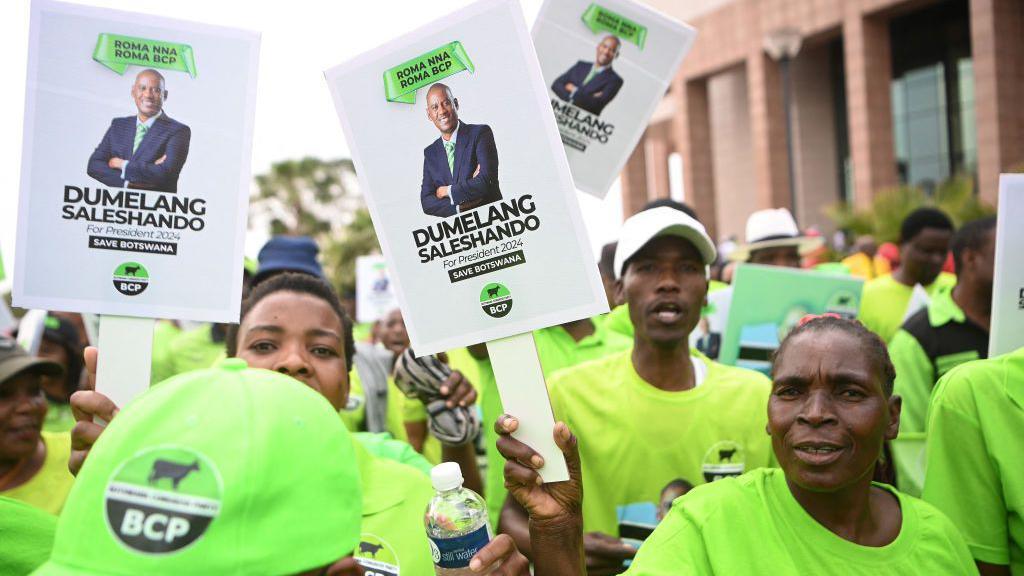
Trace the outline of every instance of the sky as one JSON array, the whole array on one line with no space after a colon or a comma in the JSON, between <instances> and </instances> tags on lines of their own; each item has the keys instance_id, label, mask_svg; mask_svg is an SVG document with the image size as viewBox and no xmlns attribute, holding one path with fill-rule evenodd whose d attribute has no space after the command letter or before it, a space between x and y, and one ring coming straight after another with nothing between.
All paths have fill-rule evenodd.
<instances>
[{"instance_id":1,"label":"sky","mask_svg":"<svg viewBox=\"0 0 1024 576\"><path fill-rule=\"evenodd\" d=\"M294 0L267 2L224 0L91 0L77 3L252 30L262 33L252 163L253 173L265 171L274 161L311 156L331 159L350 155L321 72L469 4L470 0L444 0L432 2L405 0ZM6 81L0 95L0 209L0 246L10 282L14 264L29 22L29 0L4 0L0 9L0 54L4 54ZM616 238L622 220L621 194L617 182L603 201L577 192L595 256L601 245ZM249 230L245 253L254 257L266 237L262 231ZM532 24L541 6L541 0L521 0L528 25Z\"/></svg>"}]
</instances>

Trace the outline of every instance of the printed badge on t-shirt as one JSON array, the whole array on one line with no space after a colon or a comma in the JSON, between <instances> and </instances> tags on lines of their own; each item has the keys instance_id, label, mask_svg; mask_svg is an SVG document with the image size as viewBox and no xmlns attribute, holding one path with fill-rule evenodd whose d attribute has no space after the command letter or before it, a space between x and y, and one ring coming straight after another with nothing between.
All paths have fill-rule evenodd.
<instances>
[{"instance_id":1,"label":"printed badge on t-shirt","mask_svg":"<svg viewBox=\"0 0 1024 576\"><path fill-rule=\"evenodd\" d=\"M356 562L364 568L366 576L400 576L400 562L392 547L384 539L369 533L363 533L354 555Z\"/></svg>"}]
</instances>

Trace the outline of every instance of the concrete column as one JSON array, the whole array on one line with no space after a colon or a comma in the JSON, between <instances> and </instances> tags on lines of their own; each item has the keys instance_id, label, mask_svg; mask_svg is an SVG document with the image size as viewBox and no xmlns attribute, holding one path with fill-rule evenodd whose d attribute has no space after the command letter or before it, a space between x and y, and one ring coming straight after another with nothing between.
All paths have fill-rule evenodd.
<instances>
[{"instance_id":1,"label":"concrete column","mask_svg":"<svg viewBox=\"0 0 1024 576\"><path fill-rule=\"evenodd\" d=\"M888 20L861 17L857 2L848 2L843 25L849 136L853 168L854 204L860 208L868 207L875 193L898 184L894 146L890 89L892 73Z\"/></svg>"},{"instance_id":2,"label":"concrete column","mask_svg":"<svg viewBox=\"0 0 1024 576\"><path fill-rule=\"evenodd\" d=\"M672 149L669 139L670 134L664 125L649 127L644 139L648 197L652 199L670 197L670 188L668 158Z\"/></svg>"},{"instance_id":3,"label":"concrete column","mask_svg":"<svg viewBox=\"0 0 1024 576\"><path fill-rule=\"evenodd\" d=\"M998 194L998 176L1000 172L1024 166L1024 67L1024 3L1020 0L970 0L971 39L974 77L979 195L986 201L995 206Z\"/></svg>"},{"instance_id":4,"label":"concrete column","mask_svg":"<svg viewBox=\"0 0 1024 576\"><path fill-rule=\"evenodd\" d=\"M747 57L746 70L748 90L748 108L750 119L757 187L756 195L757 209L785 207L793 211L790 201L785 119L781 75L778 64L772 60L759 48Z\"/></svg>"},{"instance_id":5,"label":"concrete column","mask_svg":"<svg viewBox=\"0 0 1024 576\"><path fill-rule=\"evenodd\" d=\"M707 80L702 79L693 81L678 80L672 92L678 99L678 113L674 119L673 130L677 149L682 156L684 188L686 192L686 202L695 210L711 237L716 238L716 226L717 220L712 156L710 115Z\"/></svg>"},{"instance_id":6,"label":"concrete column","mask_svg":"<svg viewBox=\"0 0 1024 576\"><path fill-rule=\"evenodd\" d=\"M646 203L648 199L646 168L645 142L647 135L645 134L633 151L620 175L623 211L623 219L627 218L638 212Z\"/></svg>"}]
</instances>

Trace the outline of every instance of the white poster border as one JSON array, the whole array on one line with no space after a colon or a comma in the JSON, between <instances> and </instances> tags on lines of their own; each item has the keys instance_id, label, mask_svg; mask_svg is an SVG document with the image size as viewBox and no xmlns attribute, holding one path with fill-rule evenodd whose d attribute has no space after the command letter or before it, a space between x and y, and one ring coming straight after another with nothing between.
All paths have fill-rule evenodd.
<instances>
[{"instance_id":1,"label":"white poster border","mask_svg":"<svg viewBox=\"0 0 1024 576\"><path fill-rule=\"evenodd\" d=\"M435 36L439 28L452 28L482 13L502 7L511 13L522 55L529 61L529 80L534 88L534 104L543 110L549 110L550 105L540 67L518 0L481 0L462 9L454 15L436 20L327 70L325 74L346 139L351 143L356 141L336 86L345 75L347 69L390 57L399 63L404 59L401 51L408 46ZM413 323L407 323L407 329L417 355L433 354L468 345L485 342L597 315L607 312L604 290L594 264L594 271L587 279L593 302L547 314L528 318L428 342L422 342ZM559 164L560 186L571 193L575 188L553 113L541 114L541 122L545 124L546 144L553 161ZM582 253L589 254L591 250L577 199L571 196L568 212L573 224L575 240L579 243ZM400 309L409 310L405 287L396 269L390 268ZM358 146L349 146L362 190L368 191L372 188L364 173L357 168L362 163ZM384 222L372 193L364 193L367 205L374 223ZM394 261L389 255L393 253L386 234L377 234L382 251L389 262Z\"/></svg>"},{"instance_id":2,"label":"white poster border","mask_svg":"<svg viewBox=\"0 0 1024 576\"><path fill-rule=\"evenodd\" d=\"M239 256L233 275L229 302L240 302L242 291L243 263L251 174L252 149L260 42L261 33L237 28L219 26L139 13L73 4L51 0L33 0L31 7L23 130L18 215L13 292L17 299L16 306L27 309L40 308L56 311L81 312L147 318L164 318L219 322L238 322L240 306L230 305L224 308L201 308L172 305L158 305L123 302L26 296L24 292L28 229L29 205L21 200L30 184L29 177L33 158L35 103L33 96L37 85L39 32L40 19L44 11L109 20L132 25L173 28L178 27L199 33L213 34L251 43L250 60L244 64L248 73L244 117L252 119L246 123L242 137L245 150L238 173L237 214L233 252Z\"/></svg>"}]
</instances>

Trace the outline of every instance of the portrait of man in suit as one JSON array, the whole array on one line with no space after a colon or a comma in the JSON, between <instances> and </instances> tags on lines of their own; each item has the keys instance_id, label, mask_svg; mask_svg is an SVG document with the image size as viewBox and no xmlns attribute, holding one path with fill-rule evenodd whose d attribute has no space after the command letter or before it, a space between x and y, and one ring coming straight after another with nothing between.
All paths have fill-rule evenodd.
<instances>
[{"instance_id":1,"label":"portrait of man in suit","mask_svg":"<svg viewBox=\"0 0 1024 576\"><path fill-rule=\"evenodd\" d=\"M425 148L421 190L421 204L425 214L446 218L502 199L498 179L498 157L492 129L486 124L470 124L461 122L458 113L459 103L448 86L436 82L427 91L426 105L428 117L440 133L440 137Z\"/></svg>"},{"instance_id":2,"label":"portrait of man in suit","mask_svg":"<svg viewBox=\"0 0 1024 576\"><path fill-rule=\"evenodd\" d=\"M137 75L131 89L131 95L137 108L137 114L113 119L103 138L89 158L87 172L93 178L111 187L142 189L176 193L179 174L186 160L190 142L190 127L170 118L162 108L168 96L164 78L157 70L145 69Z\"/></svg>"},{"instance_id":3,"label":"portrait of man in suit","mask_svg":"<svg viewBox=\"0 0 1024 576\"><path fill-rule=\"evenodd\" d=\"M579 61L554 81L551 88L559 98L595 115L600 115L605 106L614 98L623 85L623 80L612 68L613 60L618 56L622 41L617 36L609 35L604 37L598 45L594 62Z\"/></svg>"}]
</instances>

